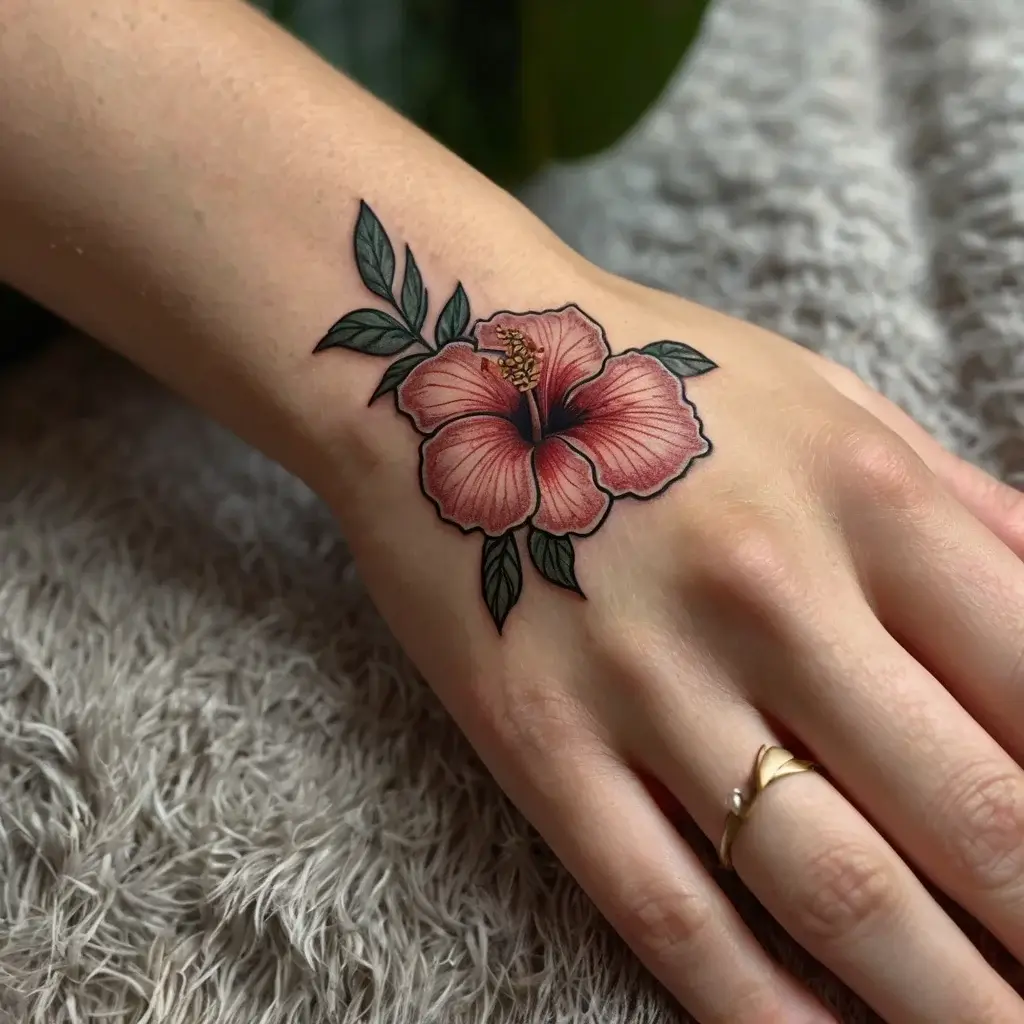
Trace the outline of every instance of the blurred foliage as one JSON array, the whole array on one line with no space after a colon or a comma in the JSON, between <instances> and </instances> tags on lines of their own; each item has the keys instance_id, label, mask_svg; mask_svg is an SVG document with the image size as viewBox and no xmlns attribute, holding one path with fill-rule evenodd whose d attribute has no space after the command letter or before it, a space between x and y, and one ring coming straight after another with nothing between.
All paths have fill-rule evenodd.
<instances>
[{"instance_id":1,"label":"blurred foliage","mask_svg":"<svg viewBox=\"0 0 1024 1024\"><path fill-rule=\"evenodd\" d=\"M661 91L696 36L709 0L288 0L253 0L323 55L497 181L511 186L551 160L573 159L593 154L611 145L637 121Z\"/></svg>"},{"instance_id":2,"label":"blurred foliage","mask_svg":"<svg viewBox=\"0 0 1024 1024\"><path fill-rule=\"evenodd\" d=\"M512 187L549 161L582 158L610 146L643 116L695 38L709 0L251 0L317 51L496 181ZM26 300L0 287L0 356L19 354L26 344L53 332L56 320Z\"/></svg>"},{"instance_id":3,"label":"blurred foliage","mask_svg":"<svg viewBox=\"0 0 1024 1024\"><path fill-rule=\"evenodd\" d=\"M707 0L523 0L521 15L526 132L533 141L537 163L555 159L576 159L604 150L630 129L660 94L686 51L697 37Z\"/></svg>"}]
</instances>

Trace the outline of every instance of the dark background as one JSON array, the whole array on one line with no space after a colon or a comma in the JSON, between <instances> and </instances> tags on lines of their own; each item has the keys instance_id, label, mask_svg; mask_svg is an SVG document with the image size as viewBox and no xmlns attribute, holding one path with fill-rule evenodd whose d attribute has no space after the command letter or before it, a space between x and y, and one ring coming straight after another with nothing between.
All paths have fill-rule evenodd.
<instances>
[{"instance_id":1,"label":"dark background","mask_svg":"<svg viewBox=\"0 0 1024 1024\"><path fill-rule=\"evenodd\" d=\"M606 149L631 128L654 101L697 34L708 0L251 0L312 47L500 184L513 188L547 162L578 159ZM63 327L58 319L0 284L0 362L21 358Z\"/></svg>"}]
</instances>

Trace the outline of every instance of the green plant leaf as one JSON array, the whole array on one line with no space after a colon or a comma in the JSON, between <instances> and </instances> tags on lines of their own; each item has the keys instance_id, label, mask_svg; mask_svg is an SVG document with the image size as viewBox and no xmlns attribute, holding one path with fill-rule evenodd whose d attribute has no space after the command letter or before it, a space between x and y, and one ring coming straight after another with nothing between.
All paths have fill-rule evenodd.
<instances>
[{"instance_id":1,"label":"green plant leaf","mask_svg":"<svg viewBox=\"0 0 1024 1024\"><path fill-rule=\"evenodd\" d=\"M522 67L526 141L534 167L549 159L571 160L593 154L610 146L634 125L663 90L684 54L698 34L708 0L569 0L522 0Z\"/></svg>"},{"instance_id":2,"label":"green plant leaf","mask_svg":"<svg viewBox=\"0 0 1024 1024\"><path fill-rule=\"evenodd\" d=\"M522 587L522 566L514 532L510 531L499 537L484 537L481 572L483 596L496 627L500 635L509 613L520 598Z\"/></svg>"},{"instance_id":3,"label":"green plant leaf","mask_svg":"<svg viewBox=\"0 0 1024 1024\"><path fill-rule=\"evenodd\" d=\"M355 233L355 255L358 269L363 282L372 292L394 304L393 287L395 268L395 257L393 248L386 232L375 214L365 201L361 201Z\"/></svg>"},{"instance_id":4,"label":"green plant leaf","mask_svg":"<svg viewBox=\"0 0 1024 1024\"><path fill-rule=\"evenodd\" d=\"M454 292L445 305L438 317L435 330L435 338L438 348L464 335L469 323L470 313L469 300L460 281Z\"/></svg>"},{"instance_id":5,"label":"green plant leaf","mask_svg":"<svg viewBox=\"0 0 1024 1024\"><path fill-rule=\"evenodd\" d=\"M370 400L370 404L387 394L397 389L414 368L426 359L430 358L431 353L423 352L410 355L397 360L387 368Z\"/></svg>"},{"instance_id":6,"label":"green plant leaf","mask_svg":"<svg viewBox=\"0 0 1024 1024\"><path fill-rule=\"evenodd\" d=\"M679 378L684 378L703 374L717 368L717 364L689 345L673 341L663 340L646 345L640 351L656 358L671 372Z\"/></svg>"},{"instance_id":7,"label":"green plant leaf","mask_svg":"<svg viewBox=\"0 0 1024 1024\"><path fill-rule=\"evenodd\" d=\"M509 187L517 185L550 159L576 159L604 149L631 128L661 91L696 35L708 0L454 0L254 0L316 50L488 175Z\"/></svg>"},{"instance_id":8,"label":"green plant leaf","mask_svg":"<svg viewBox=\"0 0 1024 1024\"><path fill-rule=\"evenodd\" d=\"M567 536L557 536L535 528L531 528L528 537L528 547L533 564L540 574L551 583L584 596L575 575L575 555L572 540Z\"/></svg>"},{"instance_id":9,"label":"green plant leaf","mask_svg":"<svg viewBox=\"0 0 1024 1024\"><path fill-rule=\"evenodd\" d=\"M419 334L425 320L428 306L428 295L420 272L410 247L407 244L405 252L405 267L403 285L401 295L401 306L402 312L412 331Z\"/></svg>"},{"instance_id":10,"label":"green plant leaf","mask_svg":"<svg viewBox=\"0 0 1024 1024\"><path fill-rule=\"evenodd\" d=\"M294 18L299 6L299 0L269 0L269 12L273 18L289 28Z\"/></svg>"},{"instance_id":11,"label":"green plant leaf","mask_svg":"<svg viewBox=\"0 0 1024 1024\"><path fill-rule=\"evenodd\" d=\"M381 356L395 355L419 340L403 324L385 312L370 308L351 311L333 325L313 351L318 352L328 348L340 347L370 355Z\"/></svg>"}]
</instances>

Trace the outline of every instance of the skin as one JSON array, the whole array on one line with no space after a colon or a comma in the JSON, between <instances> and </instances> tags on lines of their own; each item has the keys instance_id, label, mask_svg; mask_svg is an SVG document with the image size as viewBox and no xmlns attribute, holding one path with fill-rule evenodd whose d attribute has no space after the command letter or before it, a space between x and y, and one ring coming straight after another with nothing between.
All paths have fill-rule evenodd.
<instances>
[{"instance_id":1,"label":"skin","mask_svg":"<svg viewBox=\"0 0 1024 1024\"><path fill-rule=\"evenodd\" d=\"M730 789L744 783L759 745L791 737L827 770L786 779L763 794L733 847L737 871L794 937L892 1022L1024 1021L1024 1006L924 889L922 875L985 923L1019 959L1024 953L1024 565L1024 507L1020 495L945 452L906 416L847 372L755 327L604 274L567 250L521 207L250 10L234 0L0 0L0 275L89 330L303 477L333 507L382 614L504 787L647 965L700 1021L807 1022L831 1018L767 957L641 778L654 778L717 843ZM418 491L416 437L387 402L366 409L383 365L356 353L313 359L310 347L342 312L366 303L351 255L351 228L360 197L368 199L394 235L412 244L432 291L431 313L461 278L477 313L578 304L606 327L614 349L679 337L720 365L690 389L716 451L656 502L620 502L600 531L576 549L587 602L533 580L499 638L479 597L479 546L441 522Z\"/></svg>"}]
</instances>

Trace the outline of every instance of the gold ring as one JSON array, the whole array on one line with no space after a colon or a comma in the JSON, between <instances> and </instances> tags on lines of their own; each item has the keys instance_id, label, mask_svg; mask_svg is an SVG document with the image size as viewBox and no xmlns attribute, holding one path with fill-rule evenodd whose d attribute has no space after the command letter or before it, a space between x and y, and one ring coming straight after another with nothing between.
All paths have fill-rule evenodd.
<instances>
[{"instance_id":1,"label":"gold ring","mask_svg":"<svg viewBox=\"0 0 1024 1024\"><path fill-rule=\"evenodd\" d=\"M721 865L728 870L732 868L731 848L740 828L749 816L758 797L773 781L796 774L817 769L815 762L798 759L783 747L763 745L758 752L746 789L735 788L730 794L728 802L728 813L718 852Z\"/></svg>"}]
</instances>

